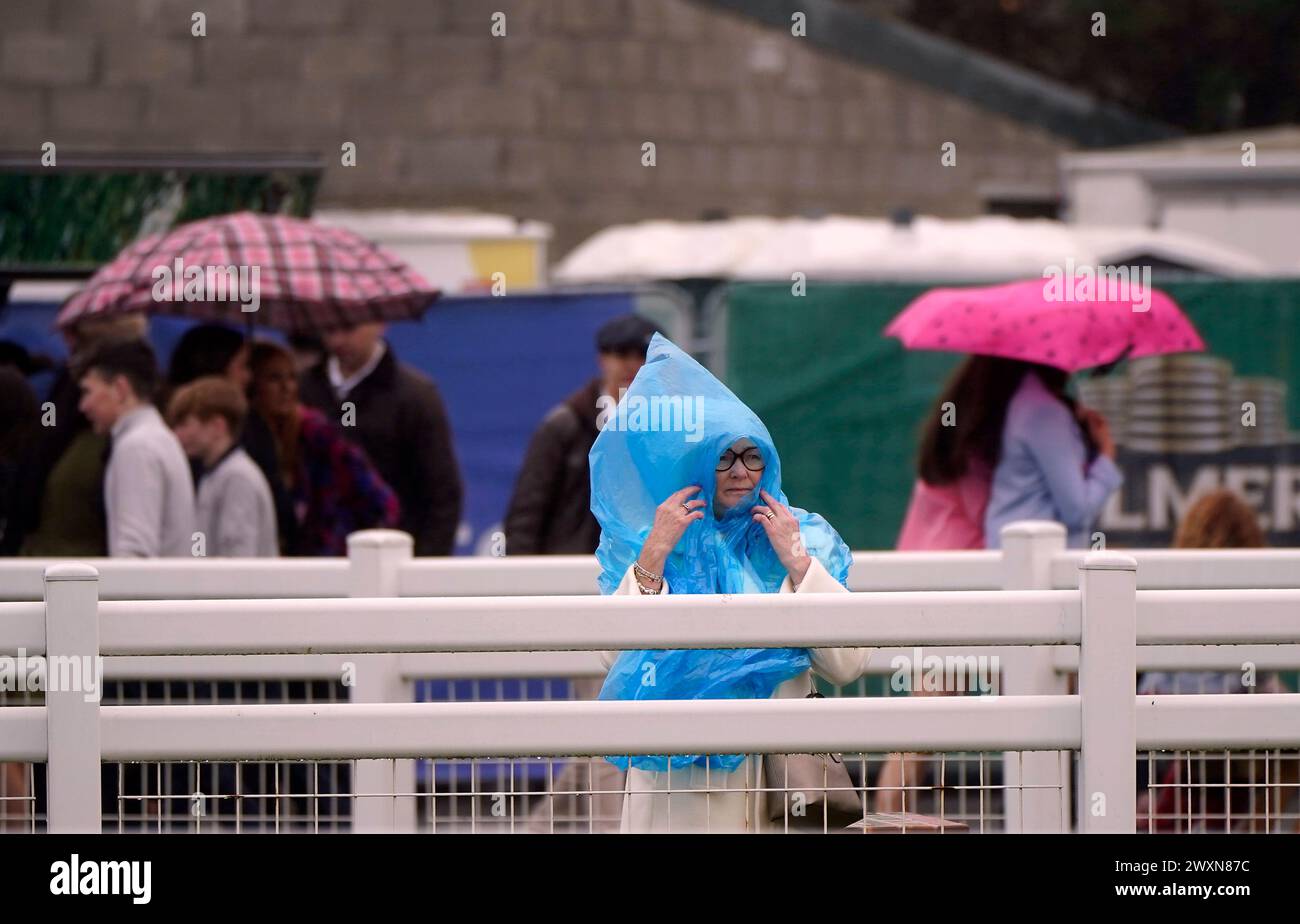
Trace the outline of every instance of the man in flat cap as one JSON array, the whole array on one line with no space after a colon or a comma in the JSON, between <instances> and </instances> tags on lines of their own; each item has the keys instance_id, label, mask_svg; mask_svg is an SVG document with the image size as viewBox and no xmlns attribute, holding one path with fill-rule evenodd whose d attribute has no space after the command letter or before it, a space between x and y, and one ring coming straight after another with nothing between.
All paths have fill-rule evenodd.
<instances>
[{"instance_id":1,"label":"man in flat cap","mask_svg":"<svg viewBox=\"0 0 1300 924\"><path fill-rule=\"evenodd\" d=\"M611 319L596 332L596 344L600 374L548 412L529 443L504 523L507 554L594 554L599 542L601 528L590 511L590 481L588 454L598 434L598 401L604 394L619 399L621 389L626 389L645 361L648 344L658 327L633 313Z\"/></svg>"}]
</instances>

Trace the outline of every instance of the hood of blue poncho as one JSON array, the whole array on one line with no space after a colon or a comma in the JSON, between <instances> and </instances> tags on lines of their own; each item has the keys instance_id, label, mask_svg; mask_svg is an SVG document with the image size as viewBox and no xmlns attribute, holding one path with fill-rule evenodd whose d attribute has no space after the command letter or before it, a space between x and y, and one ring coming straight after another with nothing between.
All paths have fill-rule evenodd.
<instances>
[{"instance_id":1,"label":"hood of blue poncho","mask_svg":"<svg viewBox=\"0 0 1300 924\"><path fill-rule=\"evenodd\" d=\"M691 524L666 563L664 572L672 593L777 592L786 574L762 527L751 519L754 505L761 504L760 489L790 507L781 487L781 462L770 434L760 418L704 367L658 333L651 340L646 362L618 403L602 415L604 425L589 454L592 484L591 509L603 529L597 556L601 567L600 590L607 595L616 589L649 534L658 505L675 492L692 483L702 489L691 497L706 500L705 517ZM748 438L761 450L766 463L757 488L719 518L713 513L716 489L715 469L720 456L739 439ZM847 580L850 552L833 528L822 517L792 506L807 548L841 584Z\"/></svg>"}]
</instances>

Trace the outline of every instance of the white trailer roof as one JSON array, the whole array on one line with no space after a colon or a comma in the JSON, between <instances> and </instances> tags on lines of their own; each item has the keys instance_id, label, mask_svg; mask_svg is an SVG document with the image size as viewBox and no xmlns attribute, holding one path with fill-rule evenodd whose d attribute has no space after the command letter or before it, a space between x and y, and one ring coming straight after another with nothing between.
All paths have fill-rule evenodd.
<instances>
[{"instance_id":1,"label":"white trailer roof","mask_svg":"<svg viewBox=\"0 0 1300 924\"><path fill-rule=\"evenodd\" d=\"M922 216L903 228L885 219L830 216L818 219L751 217L702 222L650 221L604 229L573 250L552 273L557 281L579 283L706 277L737 279L788 279L795 271L816 279L869 280L998 280L1042 275L1044 268L1073 260L1076 266L1121 264L1146 255L1206 272L1230 277L1267 276L1267 266L1254 256L1196 237L1144 228L1080 226L1044 219L1021 220L998 215L954 220Z\"/></svg>"}]
</instances>

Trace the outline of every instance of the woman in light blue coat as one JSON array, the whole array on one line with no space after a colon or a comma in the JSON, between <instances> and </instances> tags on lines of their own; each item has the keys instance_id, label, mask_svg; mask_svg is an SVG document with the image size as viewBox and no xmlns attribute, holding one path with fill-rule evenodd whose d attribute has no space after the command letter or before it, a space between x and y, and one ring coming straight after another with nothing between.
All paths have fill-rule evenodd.
<instances>
[{"instance_id":1,"label":"woman in light blue coat","mask_svg":"<svg viewBox=\"0 0 1300 924\"><path fill-rule=\"evenodd\" d=\"M1069 547L1089 547L1093 528L1107 500L1122 485L1122 475L1114 462L1115 446L1105 419L1095 410L1078 407L1064 390L1070 374L1055 368L1005 359L1007 374L1021 379L1006 410L998 462L994 469L990 497L985 516L986 548L999 549L1001 527L1018 520L1054 520L1066 526Z\"/></svg>"}]
</instances>

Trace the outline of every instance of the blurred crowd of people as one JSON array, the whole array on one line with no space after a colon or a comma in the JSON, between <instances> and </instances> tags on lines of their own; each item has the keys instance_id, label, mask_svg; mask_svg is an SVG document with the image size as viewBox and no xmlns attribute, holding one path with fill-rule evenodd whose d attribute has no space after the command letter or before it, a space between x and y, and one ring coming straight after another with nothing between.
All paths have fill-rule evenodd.
<instances>
[{"instance_id":1,"label":"blurred crowd of people","mask_svg":"<svg viewBox=\"0 0 1300 924\"><path fill-rule=\"evenodd\" d=\"M146 339L147 319L139 314L84 318L65 330L70 359L57 369L42 405L28 380L44 368L14 344L0 346L0 554L40 556L186 556L345 555L347 534L365 528L394 527L412 534L417 555L452 554L464 495L447 413L435 382L396 358L378 322L329 331L318 342L292 337L288 346L211 323L191 327L181 338L164 373ZM914 488L896 546L902 551L998 548L1002 526L1019 519L1055 520L1065 525L1071 547L1092 546L1099 512L1123 482L1109 425L1098 412L1078 405L1067 391L1069 374L1051 367L989 356L970 356L957 368L922 424ZM634 314L604 323L596 335L597 374L547 413L529 441L504 518L505 552L513 555L594 553L601 530L590 509L589 452L599 432L599 400L627 389L643 364L656 325Z\"/></svg>"},{"instance_id":2,"label":"blurred crowd of people","mask_svg":"<svg viewBox=\"0 0 1300 924\"><path fill-rule=\"evenodd\" d=\"M14 346L0 353L0 554L57 557L345 555L347 534L364 528L393 527L410 532L419 555L451 555L464 495L446 411L435 383L396 359L377 322L325 333L318 353L247 337L232 328L205 324L190 328L176 346L164 375L148 342L146 318L137 314L83 318L64 331L70 357L56 372L42 404L27 379L39 366Z\"/></svg>"},{"instance_id":3,"label":"blurred crowd of people","mask_svg":"<svg viewBox=\"0 0 1300 924\"><path fill-rule=\"evenodd\" d=\"M197 324L181 337L164 371L148 341L144 314L85 317L63 331L69 355L40 401L30 379L49 368L12 343L0 347L0 554L51 557L345 556L347 535L360 529L390 527L410 533L417 556L451 555L461 514L463 489L447 413L435 382L397 359L377 323L327 331L319 341L291 337L288 346L216 324ZM590 511L587 454L597 434L598 399L627 387L643 363L654 324L626 314L603 324L595 337L599 373L545 416L528 447L504 523L509 554L592 553L599 542L599 527Z\"/></svg>"}]
</instances>

